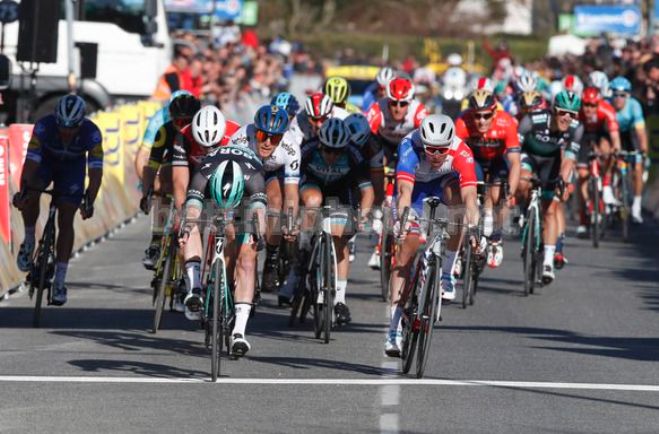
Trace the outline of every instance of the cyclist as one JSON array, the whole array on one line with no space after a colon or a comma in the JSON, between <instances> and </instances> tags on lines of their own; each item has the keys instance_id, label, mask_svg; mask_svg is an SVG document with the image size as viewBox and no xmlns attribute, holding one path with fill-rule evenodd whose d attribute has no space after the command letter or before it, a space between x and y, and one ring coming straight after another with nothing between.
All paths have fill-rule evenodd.
<instances>
[{"instance_id":1,"label":"cyclist","mask_svg":"<svg viewBox=\"0 0 659 434\"><path fill-rule=\"evenodd\" d=\"M562 82L563 90L575 93L577 96L581 97L584 89L583 83L579 77L575 75L569 74L563 78Z\"/></svg>"},{"instance_id":2,"label":"cyclist","mask_svg":"<svg viewBox=\"0 0 659 434\"><path fill-rule=\"evenodd\" d=\"M255 212L260 222L258 230L263 234L266 202L265 187L260 159L253 151L243 146L223 146L216 149L204 159L192 175L185 202L185 223L180 241L186 263L186 280L185 315L190 320L198 319L204 302L200 278L200 263L202 256L200 228L194 220L199 218L207 205L204 200L209 197L222 212L242 205L242 209L236 211L235 216L245 216L244 222L250 222ZM235 321L230 340L230 350L232 355L239 357L247 353L251 347L245 336L246 327L250 314L254 297L256 263L258 247L248 226L242 232L237 224L230 223L226 228L227 244L225 250L225 259L227 263L227 274L229 281L234 283Z\"/></svg>"},{"instance_id":3,"label":"cyclist","mask_svg":"<svg viewBox=\"0 0 659 434\"><path fill-rule=\"evenodd\" d=\"M346 304L346 292L349 269L348 239L350 235L349 220L352 216L352 210L359 206L359 225L363 226L373 204L374 193L368 172L368 163L363 158L359 150L350 144L351 134L344 121L337 118L330 118L323 123L318 139L305 145L302 156L302 176L300 191L301 202L307 210L317 209L324 204L332 203L333 198L338 200L337 209L332 211L332 232L337 258L337 270L336 293L334 301L334 309L338 325L351 322L350 310ZM308 258L311 247L310 233L315 215L305 212L302 232L300 236L300 258ZM301 260L297 263L303 267L306 261ZM360 197L357 203L356 191Z\"/></svg>"},{"instance_id":4,"label":"cyclist","mask_svg":"<svg viewBox=\"0 0 659 434\"><path fill-rule=\"evenodd\" d=\"M520 123L518 130L522 147L522 166L519 187L519 196L524 203L528 203L531 177L536 174L542 184L543 192L542 196L544 231L543 236L544 246L543 283L548 284L554 280L554 256L560 228L557 214L558 202L568 200L568 191L564 188L571 178L583 133L583 128L577 119L581 103L579 96L572 92L560 91L554 99L553 110L543 110L534 112L525 116ZM555 197L555 190L562 191L562 197Z\"/></svg>"},{"instance_id":5,"label":"cyclist","mask_svg":"<svg viewBox=\"0 0 659 434\"><path fill-rule=\"evenodd\" d=\"M634 153L635 157L632 163L634 165L633 190L634 197L631 211L633 222L641 224L643 220L641 213L641 200L643 188L643 160L648 150L648 139L645 127L645 121L641 105L635 98L631 97L631 83L625 77L616 77L609 83L612 94L612 104L615 109L620 131L621 146L623 150Z\"/></svg>"},{"instance_id":6,"label":"cyclist","mask_svg":"<svg viewBox=\"0 0 659 434\"><path fill-rule=\"evenodd\" d=\"M285 111L277 106L264 105L256 112L253 123L244 126L231 137L230 145L248 147L260 158L265 179L268 209L266 244L266 259L263 270L262 286L263 292L273 292L279 285L277 263L279 252L281 233L279 225L282 209L293 208L294 215L297 215L299 199L300 166L301 162L300 148L294 134L287 131L289 124L289 119Z\"/></svg>"},{"instance_id":7,"label":"cyclist","mask_svg":"<svg viewBox=\"0 0 659 434\"><path fill-rule=\"evenodd\" d=\"M142 197L140 201L140 209L146 213L150 210L152 193L156 176L160 171L160 194L164 196L172 193L171 174L171 160L175 141L178 134L183 128L191 122L193 116L200 108L200 101L192 95L180 95L169 104L170 120L161 126L156 134L155 140L150 152L148 165L144 167L142 182L143 186ZM143 264L148 269L152 270L160 254L160 245L162 234L161 229L154 227L150 244L145 253Z\"/></svg>"},{"instance_id":8,"label":"cyclist","mask_svg":"<svg viewBox=\"0 0 659 434\"><path fill-rule=\"evenodd\" d=\"M289 117L289 122L291 122L300 110L300 106L298 100L291 94L287 92L281 92L274 96L270 102L270 105L278 106L286 111Z\"/></svg>"},{"instance_id":9,"label":"cyclist","mask_svg":"<svg viewBox=\"0 0 659 434\"><path fill-rule=\"evenodd\" d=\"M490 238L487 257L487 264L493 268L500 266L503 259L502 232L503 210L500 206L504 193L502 189L503 183L507 181L509 190L506 206L510 207L514 206L514 199L520 175L520 147L517 132L517 120L506 112L497 110L494 95L487 90L476 90L469 98L470 107L455 123L455 134L470 147L474 155L476 170L479 181L491 184L484 199L483 235ZM497 208L496 225L494 219L494 207Z\"/></svg>"},{"instance_id":10,"label":"cyclist","mask_svg":"<svg viewBox=\"0 0 659 434\"><path fill-rule=\"evenodd\" d=\"M589 75L589 80L591 85L599 89L600 95L604 98L610 98L609 80L607 75L603 72L598 70L594 70Z\"/></svg>"},{"instance_id":11,"label":"cyclist","mask_svg":"<svg viewBox=\"0 0 659 434\"><path fill-rule=\"evenodd\" d=\"M577 229L577 236L585 236L587 232L586 205L589 199L588 194L587 180L589 176L589 154L593 151L597 152L602 163L603 185L603 199L605 204L616 204L617 202L613 194L610 181L611 156L615 151L620 149L620 140L619 129L615 109L601 97L598 87L588 87L583 91L582 105L579 115L579 120L585 128L577 161L578 181L578 190L580 202L580 224Z\"/></svg>"},{"instance_id":12,"label":"cyclist","mask_svg":"<svg viewBox=\"0 0 659 434\"><path fill-rule=\"evenodd\" d=\"M519 122L522 118L526 115L532 112L546 109L548 105L546 101L543 97L541 93L537 91L529 91L527 92L523 92L519 95L519 99L518 103L520 109L517 118Z\"/></svg>"},{"instance_id":13,"label":"cyclist","mask_svg":"<svg viewBox=\"0 0 659 434\"><path fill-rule=\"evenodd\" d=\"M391 319L385 343L385 353L391 357L400 357L401 329L400 322L404 303L408 296L409 288L406 284L415 255L423 241L424 232L418 220L423 214L424 198L437 195L448 206L464 206L466 210L466 221L471 242L476 235L479 216L476 191L477 179L472 150L456 135L453 121L447 116L433 113L424 119L419 129L412 132L403 139L400 145L400 157L396 169L397 198L396 205L399 216L405 207L410 207L410 215L406 227L394 231L400 234L402 244L396 255L396 259L390 280L391 306ZM453 270L461 238L461 231L454 231L448 241L442 264L441 286L443 299L449 302L455 298Z\"/></svg>"},{"instance_id":14,"label":"cyclist","mask_svg":"<svg viewBox=\"0 0 659 434\"><path fill-rule=\"evenodd\" d=\"M362 113L361 109L348 101L351 91L350 85L346 79L342 77L331 77L326 80L324 87L324 94L330 97L335 107L339 107L345 110L349 113Z\"/></svg>"},{"instance_id":15,"label":"cyclist","mask_svg":"<svg viewBox=\"0 0 659 434\"><path fill-rule=\"evenodd\" d=\"M85 102L80 96L69 94L59 99L54 113L41 118L36 123L29 143L21 177L20 190L14 197L14 206L21 211L25 230L25 237L17 256L17 265L20 270L26 272L31 270L35 245L35 228L40 209L39 202L41 191L53 181L54 199L58 214L58 231L56 247L56 259L52 303L60 307L67 302L66 274L74 242L74 229L73 222L76 211L80 209L82 218L87 219L93 215L93 204L101 185L103 170L103 149L101 132L93 122L85 117ZM86 171L88 175L88 187L84 188Z\"/></svg>"},{"instance_id":16,"label":"cyclist","mask_svg":"<svg viewBox=\"0 0 659 434\"><path fill-rule=\"evenodd\" d=\"M394 72L392 68L384 66L378 71L375 82L368 86L364 92L362 104L362 111L367 112L371 106L386 95L386 87L389 81L394 78Z\"/></svg>"},{"instance_id":17,"label":"cyclist","mask_svg":"<svg viewBox=\"0 0 659 434\"><path fill-rule=\"evenodd\" d=\"M290 126L291 134L295 134L296 137L290 139L298 142L300 148L306 143L317 137L320 129L325 120L329 118L336 117L340 119L345 119L349 114L347 111L339 107L334 106L331 98L327 95L320 92L315 92L306 98L305 103L305 110L298 113L292 121Z\"/></svg>"}]
</instances>

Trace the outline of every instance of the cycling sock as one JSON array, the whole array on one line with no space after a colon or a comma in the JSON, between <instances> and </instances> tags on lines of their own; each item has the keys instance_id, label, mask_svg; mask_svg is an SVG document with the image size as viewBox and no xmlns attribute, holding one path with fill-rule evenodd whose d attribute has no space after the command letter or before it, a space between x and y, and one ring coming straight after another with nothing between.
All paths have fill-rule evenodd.
<instances>
[{"instance_id":1,"label":"cycling sock","mask_svg":"<svg viewBox=\"0 0 659 434\"><path fill-rule=\"evenodd\" d=\"M195 260L191 260L185 262L185 276L184 276L186 287L187 292L190 293L193 288L200 288L200 261Z\"/></svg>"},{"instance_id":2,"label":"cycling sock","mask_svg":"<svg viewBox=\"0 0 659 434\"><path fill-rule=\"evenodd\" d=\"M453 270L455 263L457 252L453 251L446 250L444 258L442 262L442 274L450 276Z\"/></svg>"},{"instance_id":3,"label":"cycling sock","mask_svg":"<svg viewBox=\"0 0 659 434\"><path fill-rule=\"evenodd\" d=\"M341 280L337 279L336 283L337 285L336 289L336 293L334 301L334 305L335 305L340 302L345 304L345 300L347 284L347 280Z\"/></svg>"},{"instance_id":4,"label":"cycling sock","mask_svg":"<svg viewBox=\"0 0 659 434\"><path fill-rule=\"evenodd\" d=\"M402 329L401 319L403 310L400 306L396 305L396 306L391 307L391 318L389 328L389 332L396 331L401 331Z\"/></svg>"},{"instance_id":5,"label":"cycling sock","mask_svg":"<svg viewBox=\"0 0 659 434\"><path fill-rule=\"evenodd\" d=\"M60 287L64 285L68 267L68 262L57 262L55 267L55 271L54 286L56 287Z\"/></svg>"},{"instance_id":6,"label":"cycling sock","mask_svg":"<svg viewBox=\"0 0 659 434\"><path fill-rule=\"evenodd\" d=\"M561 233L558 238L556 246L555 251L561 253L563 250L564 243L565 237L565 233Z\"/></svg>"},{"instance_id":7,"label":"cycling sock","mask_svg":"<svg viewBox=\"0 0 659 434\"><path fill-rule=\"evenodd\" d=\"M235 303L235 323L232 335L237 333L245 335L246 326L249 318L252 307L252 305L248 303Z\"/></svg>"},{"instance_id":8,"label":"cycling sock","mask_svg":"<svg viewBox=\"0 0 659 434\"><path fill-rule=\"evenodd\" d=\"M24 243L28 245L34 245L35 243L35 226L25 226L25 231Z\"/></svg>"},{"instance_id":9,"label":"cycling sock","mask_svg":"<svg viewBox=\"0 0 659 434\"><path fill-rule=\"evenodd\" d=\"M491 209L485 209L484 211L483 226L483 235L487 237L488 237L492 234L493 230L494 222L493 210Z\"/></svg>"},{"instance_id":10,"label":"cycling sock","mask_svg":"<svg viewBox=\"0 0 659 434\"><path fill-rule=\"evenodd\" d=\"M554 254L556 250L556 245L545 245L544 248L544 265L546 266L548 265L553 267L554 255Z\"/></svg>"},{"instance_id":11,"label":"cycling sock","mask_svg":"<svg viewBox=\"0 0 659 434\"><path fill-rule=\"evenodd\" d=\"M641 206L642 196L634 196L632 207L632 211L635 212L639 212L640 214Z\"/></svg>"}]
</instances>

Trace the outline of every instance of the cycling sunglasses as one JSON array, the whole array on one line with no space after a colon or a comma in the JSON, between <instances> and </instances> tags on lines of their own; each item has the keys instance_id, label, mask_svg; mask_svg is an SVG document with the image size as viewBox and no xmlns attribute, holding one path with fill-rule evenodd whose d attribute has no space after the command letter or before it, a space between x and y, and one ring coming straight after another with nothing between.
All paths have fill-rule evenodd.
<instances>
[{"instance_id":1,"label":"cycling sunglasses","mask_svg":"<svg viewBox=\"0 0 659 434\"><path fill-rule=\"evenodd\" d=\"M626 98L630 95L626 92L614 92L613 95L614 98Z\"/></svg>"},{"instance_id":2,"label":"cycling sunglasses","mask_svg":"<svg viewBox=\"0 0 659 434\"><path fill-rule=\"evenodd\" d=\"M584 108L585 107L589 107L594 108L592 107L596 107L599 105L596 103L583 103Z\"/></svg>"},{"instance_id":3,"label":"cycling sunglasses","mask_svg":"<svg viewBox=\"0 0 659 434\"><path fill-rule=\"evenodd\" d=\"M473 113L473 118L476 120L487 120L491 119L494 115L494 112L490 111L482 113L475 112L477 113Z\"/></svg>"},{"instance_id":4,"label":"cycling sunglasses","mask_svg":"<svg viewBox=\"0 0 659 434\"><path fill-rule=\"evenodd\" d=\"M329 154L340 154L343 150L343 148L334 148L323 145L321 145L320 149L325 152Z\"/></svg>"},{"instance_id":5,"label":"cycling sunglasses","mask_svg":"<svg viewBox=\"0 0 659 434\"><path fill-rule=\"evenodd\" d=\"M409 102L405 101L394 101L390 100L389 103L390 106L401 107L401 108L406 107L409 105Z\"/></svg>"},{"instance_id":6,"label":"cycling sunglasses","mask_svg":"<svg viewBox=\"0 0 659 434\"><path fill-rule=\"evenodd\" d=\"M283 134L273 134L260 130L257 129L255 134L256 138L259 143L262 143L269 139L270 139L271 144L276 145L278 145L282 139L283 138Z\"/></svg>"},{"instance_id":7,"label":"cycling sunglasses","mask_svg":"<svg viewBox=\"0 0 659 434\"><path fill-rule=\"evenodd\" d=\"M444 155L448 153L450 149L450 147L441 147L429 146L425 146L424 149L425 149L425 153L434 156L440 156Z\"/></svg>"},{"instance_id":8,"label":"cycling sunglasses","mask_svg":"<svg viewBox=\"0 0 659 434\"><path fill-rule=\"evenodd\" d=\"M576 119L577 115L578 114L570 111L569 111L558 109L556 109L556 115L560 117L562 117L566 115L569 115L572 119Z\"/></svg>"}]
</instances>

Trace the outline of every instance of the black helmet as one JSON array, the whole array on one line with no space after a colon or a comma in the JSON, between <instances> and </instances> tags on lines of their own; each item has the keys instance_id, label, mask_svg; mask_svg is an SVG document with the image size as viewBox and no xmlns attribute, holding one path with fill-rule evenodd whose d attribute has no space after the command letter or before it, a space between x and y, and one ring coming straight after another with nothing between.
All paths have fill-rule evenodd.
<instances>
[{"instance_id":1,"label":"black helmet","mask_svg":"<svg viewBox=\"0 0 659 434\"><path fill-rule=\"evenodd\" d=\"M191 95L184 94L179 96L178 96L171 101L169 105L169 110L171 119L183 118L187 118L192 119L196 112L200 110L201 104L199 100L195 97Z\"/></svg>"}]
</instances>

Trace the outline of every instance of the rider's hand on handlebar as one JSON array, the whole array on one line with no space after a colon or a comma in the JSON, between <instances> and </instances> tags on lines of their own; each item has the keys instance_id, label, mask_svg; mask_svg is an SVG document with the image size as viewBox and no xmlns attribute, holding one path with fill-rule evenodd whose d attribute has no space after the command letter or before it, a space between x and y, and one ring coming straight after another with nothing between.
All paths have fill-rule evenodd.
<instances>
[{"instance_id":1,"label":"rider's hand on handlebar","mask_svg":"<svg viewBox=\"0 0 659 434\"><path fill-rule=\"evenodd\" d=\"M82 219L84 220L88 219L92 217L94 213L94 205L92 201L88 192L86 192L80 205L80 211Z\"/></svg>"},{"instance_id":2,"label":"rider's hand on handlebar","mask_svg":"<svg viewBox=\"0 0 659 434\"><path fill-rule=\"evenodd\" d=\"M151 196L150 192L146 192L142 197L140 200L139 206L141 211L148 215L150 211L151 207Z\"/></svg>"}]
</instances>

